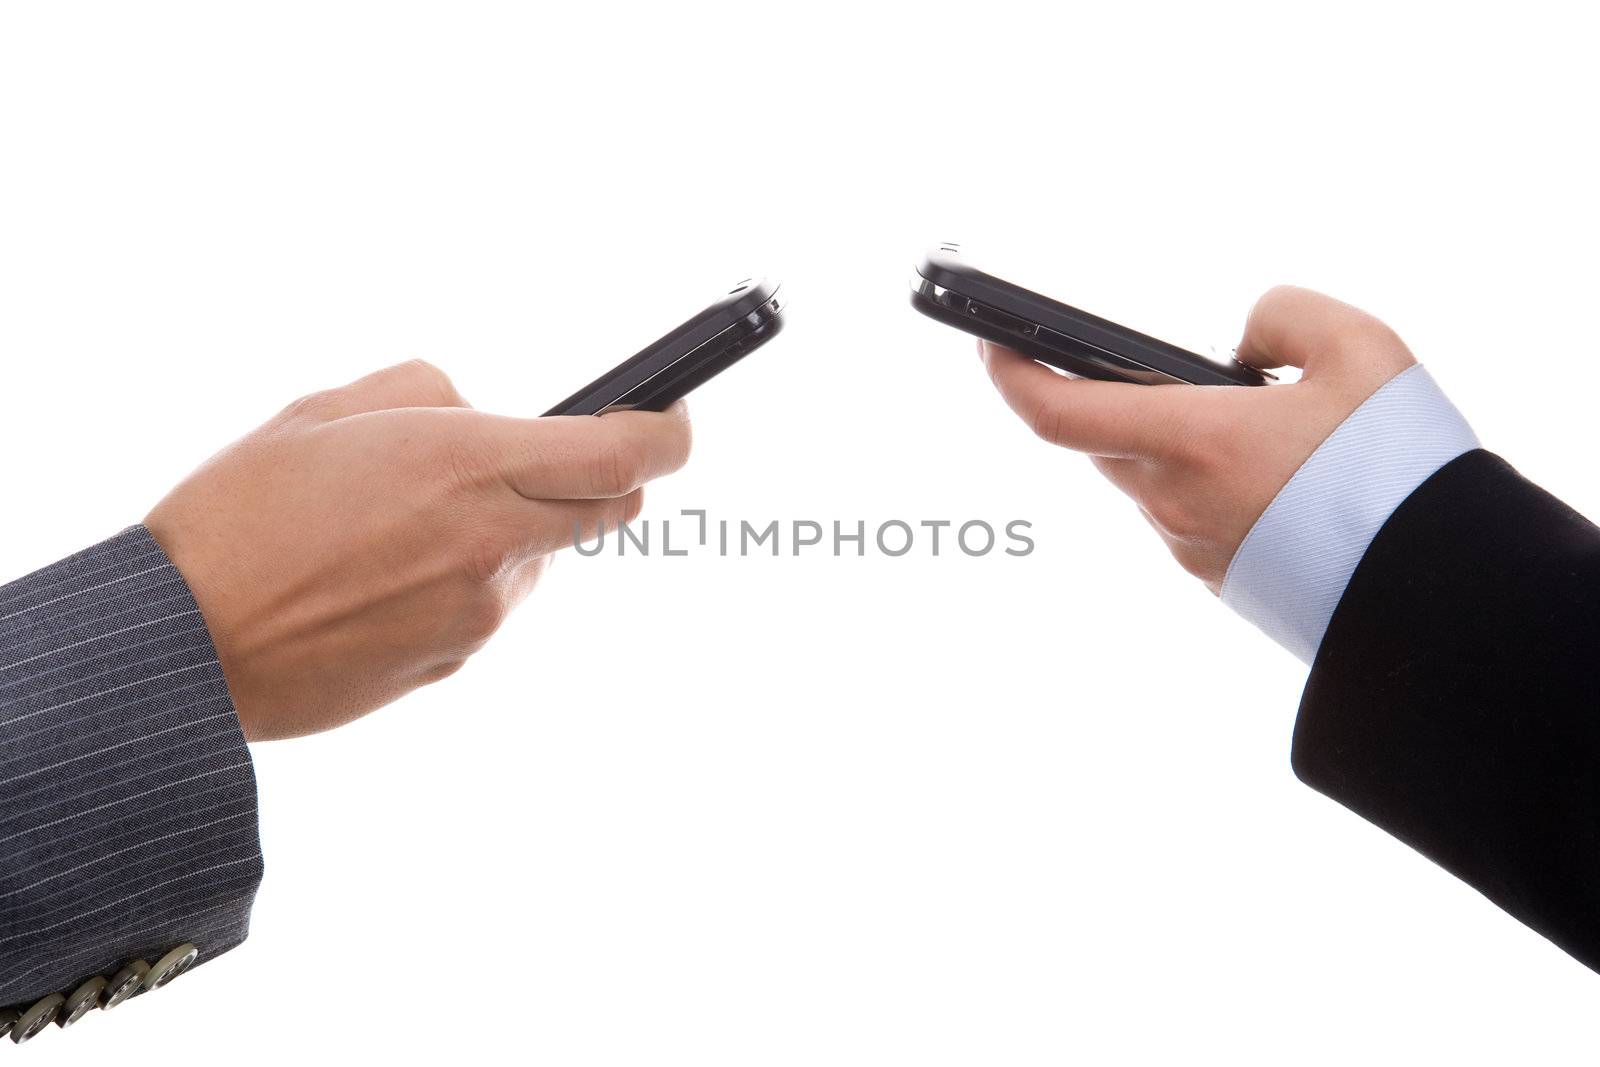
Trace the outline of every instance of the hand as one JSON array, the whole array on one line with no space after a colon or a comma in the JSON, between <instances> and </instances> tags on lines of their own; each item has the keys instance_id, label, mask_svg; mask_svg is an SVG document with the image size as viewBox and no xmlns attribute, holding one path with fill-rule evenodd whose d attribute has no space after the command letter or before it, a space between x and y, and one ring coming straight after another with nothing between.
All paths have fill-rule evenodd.
<instances>
[{"instance_id":1,"label":"hand","mask_svg":"<svg viewBox=\"0 0 1600 1067\"><path fill-rule=\"evenodd\" d=\"M575 526L592 536L600 523L613 528L639 514L642 483L681 467L690 449L689 423L681 404L665 414L624 412L598 417L507 418L471 410L442 372L420 361L383 370L347 386L305 397L207 462L157 505L144 522L192 587L212 636L247 739L292 737L338 726L457 670L530 590L550 554L574 541Z\"/></svg>"},{"instance_id":2,"label":"hand","mask_svg":"<svg viewBox=\"0 0 1600 1067\"><path fill-rule=\"evenodd\" d=\"M1286 482L1334 429L1379 387L1416 360L1394 332L1376 318L1317 292L1286 286L1268 291L1252 309L1236 357L1261 369L1288 365L1303 369L1299 382L1264 387L1152 386L1071 379L1005 348L980 342L980 352L993 381L1010 407L1047 441L1089 454L1100 472L1134 500L1182 566L1219 595L1230 561L1252 526Z\"/></svg>"}]
</instances>

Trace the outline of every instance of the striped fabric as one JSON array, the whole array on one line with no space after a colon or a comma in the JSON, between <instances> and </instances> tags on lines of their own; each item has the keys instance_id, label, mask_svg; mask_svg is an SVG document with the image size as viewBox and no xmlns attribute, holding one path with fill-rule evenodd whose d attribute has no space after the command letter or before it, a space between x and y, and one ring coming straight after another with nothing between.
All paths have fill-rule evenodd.
<instances>
[{"instance_id":1,"label":"striped fabric","mask_svg":"<svg viewBox=\"0 0 1600 1067\"><path fill-rule=\"evenodd\" d=\"M153 960L177 943L195 942L202 963L245 939L252 900L262 875L253 770L211 640L187 584L146 529L136 526L101 544L0 588L0 1005L26 1004L50 992L65 992L88 975L109 974L129 959Z\"/></svg>"},{"instance_id":2,"label":"striped fabric","mask_svg":"<svg viewBox=\"0 0 1600 1067\"><path fill-rule=\"evenodd\" d=\"M1374 393L1327 438L1281 490L1246 536L1230 565L1221 592L1222 601L1308 665L1312 663L1334 611L1369 545L1399 505L1445 464L1479 445L1472 430L1420 363L1400 372Z\"/></svg>"}]
</instances>

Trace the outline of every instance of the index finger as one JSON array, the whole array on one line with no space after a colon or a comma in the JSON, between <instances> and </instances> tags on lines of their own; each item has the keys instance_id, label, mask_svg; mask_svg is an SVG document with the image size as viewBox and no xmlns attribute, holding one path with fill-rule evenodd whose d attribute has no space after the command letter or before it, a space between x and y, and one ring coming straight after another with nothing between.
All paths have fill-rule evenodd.
<instances>
[{"instance_id":1,"label":"index finger","mask_svg":"<svg viewBox=\"0 0 1600 1067\"><path fill-rule=\"evenodd\" d=\"M982 340L979 349L990 376L1005 402L1042 438L1063 447L1095 455L1118 458L1145 458L1161 453L1165 442L1170 440L1175 424L1185 417L1185 404L1195 387L1177 384L1156 386L1068 378L1012 350Z\"/></svg>"},{"instance_id":2,"label":"index finger","mask_svg":"<svg viewBox=\"0 0 1600 1067\"><path fill-rule=\"evenodd\" d=\"M531 499L595 499L624 497L647 482L683 467L691 449L691 432L685 405L680 401L664 412L619 411L600 416L548 416L535 419L494 418L491 443L506 481L522 496Z\"/></svg>"}]
</instances>

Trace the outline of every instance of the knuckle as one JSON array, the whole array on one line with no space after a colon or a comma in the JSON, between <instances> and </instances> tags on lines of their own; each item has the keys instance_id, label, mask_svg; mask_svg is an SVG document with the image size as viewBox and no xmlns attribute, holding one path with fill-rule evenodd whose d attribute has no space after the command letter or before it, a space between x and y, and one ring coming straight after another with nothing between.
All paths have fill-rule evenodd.
<instances>
[{"instance_id":1,"label":"knuckle","mask_svg":"<svg viewBox=\"0 0 1600 1067\"><path fill-rule=\"evenodd\" d=\"M1415 361L1414 357L1397 332L1379 319L1361 312L1354 327L1341 337L1340 355L1359 360L1377 367L1399 369Z\"/></svg>"},{"instance_id":2,"label":"knuckle","mask_svg":"<svg viewBox=\"0 0 1600 1067\"><path fill-rule=\"evenodd\" d=\"M453 403L459 401L460 397L450 377L436 365L424 359L412 359L400 365L400 370L412 380L423 395L437 400L442 403Z\"/></svg>"},{"instance_id":3,"label":"knuckle","mask_svg":"<svg viewBox=\"0 0 1600 1067\"><path fill-rule=\"evenodd\" d=\"M1238 462L1230 447L1224 443L1213 447L1195 447L1184 463L1185 477L1192 486L1225 486L1232 479L1237 477Z\"/></svg>"},{"instance_id":4,"label":"knuckle","mask_svg":"<svg viewBox=\"0 0 1600 1067\"><path fill-rule=\"evenodd\" d=\"M464 666L466 661L464 657L452 657L428 667L423 674L423 684L430 684L444 680L455 674Z\"/></svg>"},{"instance_id":5,"label":"knuckle","mask_svg":"<svg viewBox=\"0 0 1600 1067\"><path fill-rule=\"evenodd\" d=\"M1257 300L1248 317L1248 321L1276 321L1294 317L1305 312L1308 308L1332 301L1324 294L1295 284L1277 284L1266 290Z\"/></svg>"},{"instance_id":6,"label":"knuckle","mask_svg":"<svg viewBox=\"0 0 1600 1067\"><path fill-rule=\"evenodd\" d=\"M469 647L475 649L486 643L497 632L505 617L505 609L501 597L485 589L479 594L469 599L457 618L457 630L464 643Z\"/></svg>"},{"instance_id":7,"label":"knuckle","mask_svg":"<svg viewBox=\"0 0 1600 1067\"><path fill-rule=\"evenodd\" d=\"M1234 428L1224 423L1201 420L1170 427L1170 446L1180 455L1192 478L1224 474L1238 465L1245 457L1239 435Z\"/></svg>"},{"instance_id":8,"label":"knuckle","mask_svg":"<svg viewBox=\"0 0 1600 1067\"><path fill-rule=\"evenodd\" d=\"M1281 283L1268 288L1256 301L1255 310L1259 312L1271 310L1281 305L1301 298L1307 291L1301 287L1291 284Z\"/></svg>"},{"instance_id":9,"label":"knuckle","mask_svg":"<svg viewBox=\"0 0 1600 1067\"><path fill-rule=\"evenodd\" d=\"M1032 432L1040 438L1053 444L1059 444L1062 438L1064 427L1062 407L1048 399L1040 399L1033 407L1026 421Z\"/></svg>"},{"instance_id":10,"label":"knuckle","mask_svg":"<svg viewBox=\"0 0 1600 1067\"><path fill-rule=\"evenodd\" d=\"M591 480L594 491L601 496L613 497L626 495L639 486L645 470L644 458L638 446L630 443L616 442L601 449L595 457Z\"/></svg>"},{"instance_id":11,"label":"knuckle","mask_svg":"<svg viewBox=\"0 0 1600 1067\"><path fill-rule=\"evenodd\" d=\"M506 568L510 551L509 539L496 530L486 527L474 531L463 539L461 550L462 568L469 579L478 586L488 586L500 577Z\"/></svg>"},{"instance_id":12,"label":"knuckle","mask_svg":"<svg viewBox=\"0 0 1600 1067\"><path fill-rule=\"evenodd\" d=\"M334 410L336 397L333 390L320 390L297 398L288 404L281 413L282 418L293 421L321 422L330 418Z\"/></svg>"},{"instance_id":13,"label":"knuckle","mask_svg":"<svg viewBox=\"0 0 1600 1067\"><path fill-rule=\"evenodd\" d=\"M1203 523L1195 508L1182 496L1166 495L1149 502L1148 511L1161 530L1173 540L1183 544L1189 544L1196 540L1203 527Z\"/></svg>"}]
</instances>

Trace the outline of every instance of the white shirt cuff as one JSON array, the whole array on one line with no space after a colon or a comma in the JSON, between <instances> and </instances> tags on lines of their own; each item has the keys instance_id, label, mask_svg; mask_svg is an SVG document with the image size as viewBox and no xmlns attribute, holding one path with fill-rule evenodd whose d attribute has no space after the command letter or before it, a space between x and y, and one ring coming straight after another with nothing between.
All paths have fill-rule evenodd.
<instances>
[{"instance_id":1,"label":"white shirt cuff","mask_svg":"<svg viewBox=\"0 0 1600 1067\"><path fill-rule=\"evenodd\" d=\"M1420 364L1399 373L1370 397L1323 442L1281 490L1248 533L1230 564L1221 592L1222 601L1308 665L1312 662L1332 614L1352 574L1378 531L1406 497L1450 460L1480 446L1470 427Z\"/></svg>"}]
</instances>

